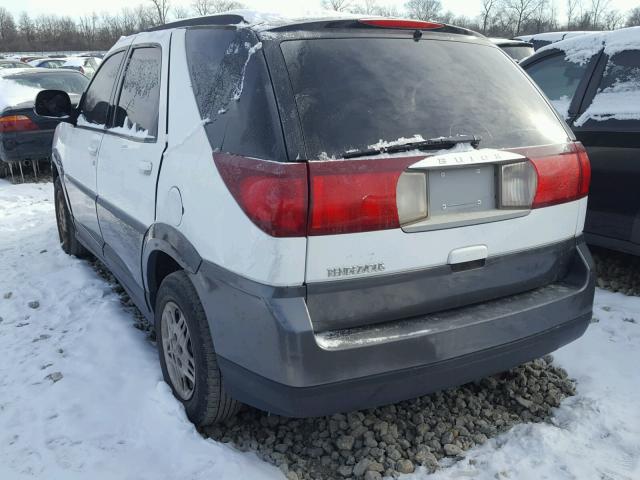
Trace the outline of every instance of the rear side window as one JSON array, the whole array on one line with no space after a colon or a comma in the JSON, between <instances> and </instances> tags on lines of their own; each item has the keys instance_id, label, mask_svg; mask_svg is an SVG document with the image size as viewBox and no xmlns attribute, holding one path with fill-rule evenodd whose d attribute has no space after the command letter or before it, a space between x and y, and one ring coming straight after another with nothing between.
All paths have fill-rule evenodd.
<instances>
[{"instance_id":1,"label":"rear side window","mask_svg":"<svg viewBox=\"0 0 640 480\"><path fill-rule=\"evenodd\" d=\"M186 40L187 57L193 91L202 119L207 120L205 127L212 149L243 156L279 161L287 160L273 89L262 50L262 45L250 30L221 28L195 28L187 31Z\"/></svg>"},{"instance_id":2,"label":"rear side window","mask_svg":"<svg viewBox=\"0 0 640 480\"><path fill-rule=\"evenodd\" d=\"M507 54L516 60L520 61L534 53L533 47L529 46L507 46L509 45L501 47Z\"/></svg>"},{"instance_id":3,"label":"rear side window","mask_svg":"<svg viewBox=\"0 0 640 480\"><path fill-rule=\"evenodd\" d=\"M103 66L95 76L85 95L81 110L81 115L86 122L99 126L103 126L106 124L109 108L109 104L112 90L117 77L120 65L124 56L124 52L118 52L105 60Z\"/></svg>"},{"instance_id":4,"label":"rear side window","mask_svg":"<svg viewBox=\"0 0 640 480\"><path fill-rule=\"evenodd\" d=\"M640 121L640 50L628 50L615 54L609 58L599 86L594 98L583 114L576 120L575 125L580 126L589 120L598 121L616 120L623 121Z\"/></svg>"},{"instance_id":5,"label":"rear side window","mask_svg":"<svg viewBox=\"0 0 640 480\"><path fill-rule=\"evenodd\" d=\"M556 109L565 119L568 118L569 107L577 89L587 69L589 62L585 62L582 64L571 62L565 59L564 54L559 54L554 56L546 58L526 68L527 72L546 94Z\"/></svg>"},{"instance_id":6,"label":"rear side window","mask_svg":"<svg viewBox=\"0 0 640 480\"><path fill-rule=\"evenodd\" d=\"M158 127L161 70L161 49L156 47L135 48L127 65L116 109L114 125L120 132L134 137L152 139L157 137Z\"/></svg>"},{"instance_id":7,"label":"rear side window","mask_svg":"<svg viewBox=\"0 0 640 480\"><path fill-rule=\"evenodd\" d=\"M640 90L640 50L629 50L617 54L611 57L608 62L600 87L601 91L610 88L620 90Z\"/></svg>"},{"instance_id":8,"label":"rear side window","mask_svg":"<svg viewBox=\"0 0 640 480\"><path fill-rule=\"evenodd\" d=\"M309 158L339 158L351 150L363 150L382 142L393 141L418 135L425 139L443 136L476 135L482 138L481 147L503 148L567 142L567 134L562 125L527 77L496 47L453 41L386 38L350 38L284 41L281 45L293 88Z\"/></svg>"}]
</instances>

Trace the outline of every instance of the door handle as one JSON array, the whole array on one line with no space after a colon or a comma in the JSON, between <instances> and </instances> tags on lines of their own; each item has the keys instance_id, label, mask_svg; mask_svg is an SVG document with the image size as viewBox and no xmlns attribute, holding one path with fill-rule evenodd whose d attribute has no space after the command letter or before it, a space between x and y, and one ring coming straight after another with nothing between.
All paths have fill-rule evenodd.
<instances>
[{"instance_id":1,"label":"door handle","mask_svg":"<svg viewBox=\"0 0 640 480\"><path fill-rule=\"evenodd\" d=\"M139 161L138 164L140 172L146 175L148 175L152 172L153 168L153 163L149 161Z\"/></svg>"}]
</instances>

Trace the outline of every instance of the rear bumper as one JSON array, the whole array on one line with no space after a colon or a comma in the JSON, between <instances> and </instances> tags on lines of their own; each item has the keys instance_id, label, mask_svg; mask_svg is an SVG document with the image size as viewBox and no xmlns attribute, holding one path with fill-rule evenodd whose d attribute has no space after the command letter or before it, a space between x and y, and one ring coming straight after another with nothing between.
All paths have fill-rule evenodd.
<instances>
[{"instance_id":1,"label":"rear bumper","mask_svg":"<svg viewBox=\"0 0 640 480\"><path fill-rule=\"evenodd\" d=\"M260 285L238 277L205 262L193 279L208 315L224 383L230 394L239 400L262 409L286 416L314 416L371 407L415 397L502 371L551 351L579 337L586 329L591 317L594 288L591 257L583 241L575 242L570 263L563 277L551 284L522 293L468 306L376 325L316 333L306 307L304 288L277 288Z\"/></svg>"},{"instance_id":2,"label":"rear bumper","mask_svg":"<svg viewBox=\"0 0 640 480\"><path fill-rule=\"evenodd\" d=\"M46 160L51 158L52 144L55 130L41 130L0 135L0 161L8 162L19 162L27 160L35 161Z\"/></svg>"}]
</instances>

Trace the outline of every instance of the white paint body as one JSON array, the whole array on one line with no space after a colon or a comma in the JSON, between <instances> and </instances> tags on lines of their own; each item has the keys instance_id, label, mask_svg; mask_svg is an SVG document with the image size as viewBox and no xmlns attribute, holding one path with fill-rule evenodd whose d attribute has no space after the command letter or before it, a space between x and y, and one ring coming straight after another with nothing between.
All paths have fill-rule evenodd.
<instances>
[{"instance_id":1,"label":"white paint body","mask_svg":"<svg viewBox=\"0 0 640 480\"><path fill-rule=\"evenodd\" d=\"M328 276L327 269L384 263L384 272L368 273L360 276L387 275L443 265L458 257L470 247L482 246L482 257L491 257L530 249L573 238L583 230L587 199L534 210L522 217L462 227L411 233L397 229L351 234L290 238L275 238L263 232L246 216L229 191L214 164L212 152L192 90L185 51L185 30L175 29L169 31L142 34L121 39L114 48L130 43L137 44L156 42L163 44L163 51L171 52L163 57L163 81L161 93L159 139L155 147L143 146L123 153L123 146L128 140L113 136L102 142L97 191L111 192L111 201L149 228L155 222L167 223L178 229L192 244L203 259L249 279L273 286L294 286L309 282L340 281ZM79 138L69 141L66 127L62 125L57 136L57 149L64 154L64 165L73 163L73 151L87 148L87 140ZM152 167L148 175L138 168L138 161L148 161ZM79 181L95 182L90 170ZM161 133L166 120L168 134Z\"/></svg>"}]
</instances>

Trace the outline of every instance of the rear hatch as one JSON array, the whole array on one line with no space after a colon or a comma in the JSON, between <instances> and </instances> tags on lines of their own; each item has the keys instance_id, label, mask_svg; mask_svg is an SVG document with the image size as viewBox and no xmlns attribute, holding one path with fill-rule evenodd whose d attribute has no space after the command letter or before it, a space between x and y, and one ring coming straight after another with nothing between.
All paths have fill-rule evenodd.
<instances>
[{"instance_id":1,"label":"rear hatch","mask_svg":"<svg viewBox=\"0 0 640 480\"><path fill-rule=\"evenodd\" d=\"M367 325L423 315L514 294L554 282L563 276L575 247L575 237L582 227L589 173L586 155L527 76L499 48L473 36L374 29L369 33L350 35L343 30L280 42L303 135L308 163L309 201L306 275L308 308L316 332Z\"/></svg>"}]
</instances>

